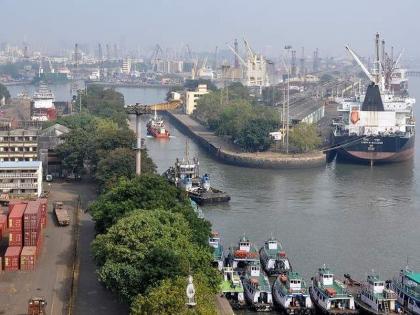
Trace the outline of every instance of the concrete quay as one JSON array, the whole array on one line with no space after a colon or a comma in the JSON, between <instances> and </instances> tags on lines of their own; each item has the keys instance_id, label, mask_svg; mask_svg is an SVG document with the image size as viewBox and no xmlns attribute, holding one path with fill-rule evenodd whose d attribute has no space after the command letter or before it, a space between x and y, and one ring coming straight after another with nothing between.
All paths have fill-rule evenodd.
<instances>
[{"instance_id":1,"label":"concrete quay","mask_svg":"<svg viewBox=\"0 0 420 315\"><path fill-rule=\"evenodd\" d=\"M166 113L172 124L177 127L180 131L189 136L198 144L207 151L214 157L224 163L238 166L255 168L278 169L309 168L322 166L326 164L325 154L320 151L306 154L285 154L274 152L257 152L253 153L241 151L239 147L234 144L223 139L195 120L187 115L168 111Z\"/></svg>"}]
</instances>

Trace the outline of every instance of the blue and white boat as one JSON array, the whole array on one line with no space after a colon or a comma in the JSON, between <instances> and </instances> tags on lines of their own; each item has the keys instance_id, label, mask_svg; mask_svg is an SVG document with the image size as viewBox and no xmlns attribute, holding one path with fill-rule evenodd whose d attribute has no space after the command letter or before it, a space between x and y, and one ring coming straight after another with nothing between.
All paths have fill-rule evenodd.
<instances>
[{"instance_id":1,"label":"blue and white boat","mask_svg":"<svg viewBox=\"0 0 420 315\"><path fill-rule=\"evenodd\" d=\"M398 302L403 306L405 310L410 312L416 315L420 315L420 273L411 271L407 267L405 270L401 270L399 276L393 279L392 286L398 297Z\"/></svg>"},{"instance_id":2,"label":"blue and white boat","mask_svg":"<svg viewBox=\"0 0 420 315\"><path fill-rule=\"evenodd\" d=\"M312 311L313 307L309 292L305 282L299 273L293 272L288 272L278 276L273 285L273 298L275 303L287 314L309 315Z\"/></svg>"}]
</instances>

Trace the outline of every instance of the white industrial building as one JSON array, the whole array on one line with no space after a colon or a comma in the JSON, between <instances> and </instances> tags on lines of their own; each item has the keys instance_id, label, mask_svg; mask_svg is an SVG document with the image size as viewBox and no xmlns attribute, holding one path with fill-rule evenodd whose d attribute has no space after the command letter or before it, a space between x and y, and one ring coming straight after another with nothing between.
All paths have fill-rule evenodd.
<instances>
[{"instance_id":1,"label":"white industrial building","mask_svg":"<svg viewBox=\"0 0 420 315\"><path fill-rule=\"evenodd\" d=\"M11 197L27 196L38 197L42 194L42 165L41 161L15 161L13 162L0 162L0 192L3 194L7 194Z\"/></svg>"},{"instance_id":2,"label":"white industrial building","mask_svg":"<svg viewBox=\"0 0 420 315\"><path fill-rule=\"evenodd\" d=\"M195 91L188 91L186 92L185 103L185 113L188 115L192 114L192 113L196 108L198 99L203 95L208 94L209 92L206 84L200 84Z\"/></svg>"}]
</instances>

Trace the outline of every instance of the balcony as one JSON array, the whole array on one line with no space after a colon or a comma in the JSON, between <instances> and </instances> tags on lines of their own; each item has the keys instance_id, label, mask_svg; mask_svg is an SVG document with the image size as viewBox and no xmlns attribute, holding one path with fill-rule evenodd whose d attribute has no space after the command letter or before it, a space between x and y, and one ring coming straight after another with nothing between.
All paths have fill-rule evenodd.
<instances>
[{"instance_id":1,"label":"balcony","mask_svg":"<svg viewBox=\"0 0 420 315\"><path fill-rule=\"evenodd\" d=\"M36 183L0 183L0 190L3 189L38 189L38 184Z\"/></svg>"},{"instance_id":2,"label":"balcony","mask_svg":"<svg viewBox=\"0 0 420 315\"><path fill-rule=\"evenodd\" d=\"M0 178L38 178L38 175L35 173L0 173Z\"/></svg>"}]
</instances>

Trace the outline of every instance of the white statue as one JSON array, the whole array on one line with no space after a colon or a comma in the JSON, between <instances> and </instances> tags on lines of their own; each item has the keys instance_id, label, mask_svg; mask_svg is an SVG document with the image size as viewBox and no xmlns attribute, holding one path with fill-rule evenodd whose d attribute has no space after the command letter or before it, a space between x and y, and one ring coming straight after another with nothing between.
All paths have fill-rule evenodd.
<instances>
[{"instance_id":1,"label":"white statue","mask_svg":"<svg viewBox=\"0 0 420 315\"><path fill-rule=\"evenodd\" d=\"M185 304L191 307L193 307L196 305L195 298L195 289L193 283L193 277L190 275L188 278L188 283L186 291L188 302Z\"/></svg>"}]
</instances>

